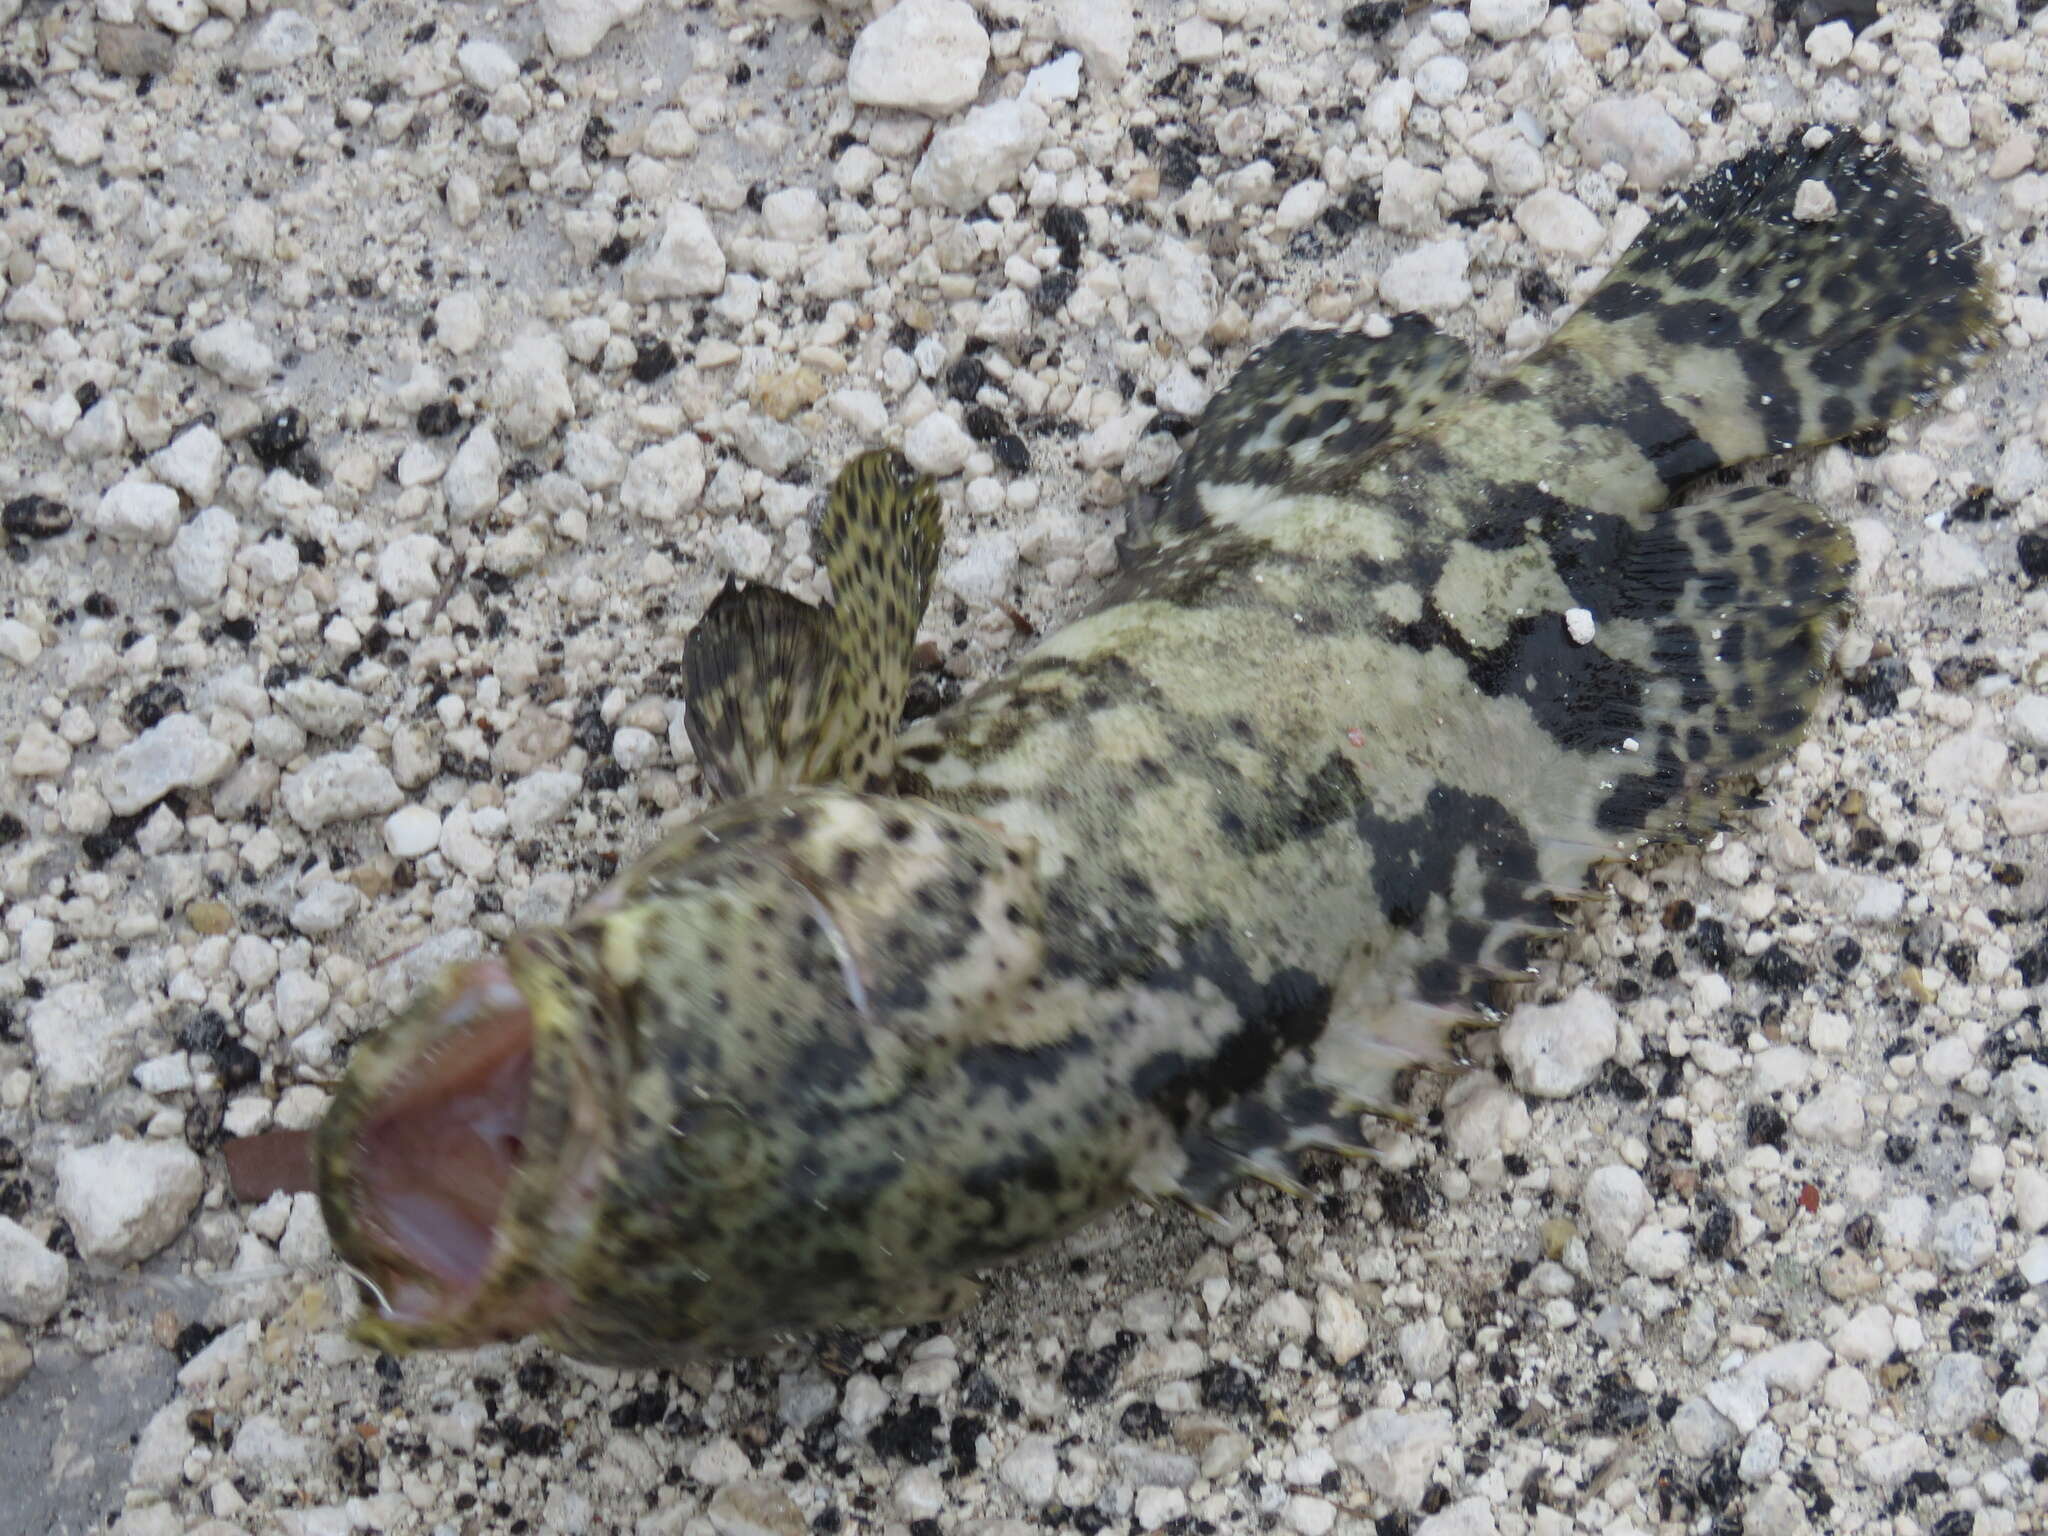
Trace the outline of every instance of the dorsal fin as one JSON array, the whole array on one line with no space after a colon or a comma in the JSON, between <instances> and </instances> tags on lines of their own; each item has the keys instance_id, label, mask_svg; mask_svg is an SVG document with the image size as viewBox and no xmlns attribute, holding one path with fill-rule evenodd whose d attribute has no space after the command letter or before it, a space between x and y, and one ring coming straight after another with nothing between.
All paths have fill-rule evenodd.
<instances>
[{"instance_id":1,"label":"dorsal fin","mask_svg":"<svg viewBox=\"0 0 2048 1536\"><path fill-rule=\"evenodd\" d=\"M940 545L940 515L935 489L894 452L872 452L850 462L836 480L816 540L835 595L833 604L815 608L775 589L727 584L688 636L685 647L685 726L712 794L721 800L804 783L843 783L858 790L884 780L893 759L894 736L909 685L911 651L931 587Z\"/></svg>"},{"instance_id":2,"label":"dorsal fin","mask_svg":"<svg viewBox=\"0 0 2048 1536\"><path fill-rule=\"evenodd\" d=\"M1417 315L1402 315L1385 337L1327 330L1289 329L1256 354L1206 406L1191 446L1177 468L1166 499L1166 522L1185 531L1207 522L1200 493L1203 484L1258 485L1289 493L1344 490L1391 438L1418 425L1443 404L1462 392L1471 359L1467 348Z\"/></svg>"},{"instance_id":3,"label":"dorsal fin","mask_svg":"<svg viewBox=\"0 0 2048 1536\"><path fill-rule=\"evenodd\" d=\"M893 743L909 688L917 628L928 603L942 540L940 504L931 479L917 475L899 453L876 451L852 459L837 478L814 541L833 585L833 636L839 655L832 705L843 752L835 777L855 788L874 787L888 775L893 757Z\"/></svg>"}]
</instances>

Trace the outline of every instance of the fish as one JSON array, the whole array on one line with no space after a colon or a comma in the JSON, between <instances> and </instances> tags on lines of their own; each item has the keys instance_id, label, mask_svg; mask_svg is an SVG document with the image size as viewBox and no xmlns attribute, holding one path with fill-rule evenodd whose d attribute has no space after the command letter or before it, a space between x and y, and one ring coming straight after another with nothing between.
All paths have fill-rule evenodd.
<instances>
[{"instance_id":1,"label":"fish","mask_svg":"<svg viewBox=\"0 0 2048 1536\"><path fill-rule=\"evenodd\" d=\"M995 1267L1036 1252L1134 1199L1207 1211L1246 1178L1297 1189L1314 1154L1369 1155L1375 1124L1402 1116L1421 1073L1456 1071L1604 867L1730 826L1814 716L1851 598L1855 546L1819 506L1722 471L1894 423L1957 381L1996 336L1982 255L1894 151L1816 129L1730 160L1669 202L1547 344L1476 388L1468 349L1421 317L1277 335L1210 400L1145 532L1098 600L1003 673L936 714L900 725L943 536L937 492L888 449L857 456L832 485L816 532L830 603L729 583L684 643L684 722L712 802L572 917L447 971L354 1053L312 1143L313 1175L334 1249L362 1286L357 1338L394 1353L528 1337L597 1364L654 1366L829 1328L876 1329L956 1314ZM1801 217L1808 182L1832 193L1832 217Z\"/></svg>"}]
</instances>

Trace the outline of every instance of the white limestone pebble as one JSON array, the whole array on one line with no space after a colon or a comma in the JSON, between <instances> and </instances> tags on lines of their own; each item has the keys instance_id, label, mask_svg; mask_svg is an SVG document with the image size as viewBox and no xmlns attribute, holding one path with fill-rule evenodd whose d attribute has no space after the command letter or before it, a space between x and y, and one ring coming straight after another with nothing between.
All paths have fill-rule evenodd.
<instances>
[{"instance_id":1,"label":"white limestone pebble","mask_svg":"<svg viewBox=\"0 0 2048 1536\"><path fill-rule=\"evenodd\" d=\"M243 51L242 64L246 70L260 72L284 67L312 53L319 45L319 33L314 24L299 12L289 9L276 9L267 15Z\"/></svg>"},{"instance_id":2,"label":"white limestone pebble","mask_svg":"<svg viewBox=\"0 0 2048 1536\"><path fill-rule=\"evenodd\" d=\"M270 1414L252 1414L241 1422L228 1451L236 1465L262 1476L293 1478L302 1477L312 1466L313 1448L309 1440L288 1430L281 1420Z\"/></svg>"},{"instance_id":3,"label":"white limestone pebble","mask_svg":"<svg viewBox=\"0 0 2048 1536\"><path fill-rule=\"evenodd\" d=\"M1838 210L1837 199L1824 181L1809 179L1802 182L1795 193L1793 215L1795 219L1804 222L1823 222L1834 217Z\"/></svg>"},{"instance_id":4,"label":"white limestone pebble","mask_svg":"<svg viewBox=\"0 0 2048 1536\"><path fill-rule=\"evenodd\" d=\"M36 630L20 619L9 617L0 620L0 656L20 667L30 666L43 651L43 642Z\"/></svg>"},{"instance_id":5,"label":"white limestone pebble","mask_svg":"<svg viewBox=\"0 0 2048 1536\"><path fill-rule=\"evenodd\" d=\"M1036 102L1021 97L974 108L958 123L935 134L912 176L912 190L920 200L964 214L998 191L1012 185L1039 150L1051 123L1046 113Z\"/></svg>"},{"instance_id":6,"label":"white limestone pebble","mask_svg":"<svg viewBox=\"0 0 2048 1536\"><path fill-rule=\"evenodd\" d=\"M436 339L456 356L466 355L480 343L483 337L484 316L481 302L473 293L457 292L443 296L435 309Z\"/></svg>"},{"instance_id":7,"label":"white limestone pebble","mask_svg":"<svg viewBox=\"0 0 2048 1536\"><path fill-rule=\"evenodd\" d=\"M1053 1441L1043 1436L1028 1436L1002 1458L998 1466L998 1477L1029 1506L1040 1507L1054 1496L1062 1473Z\"/></svg>"},{"instance_id":8,"label":"white limestone pebble","mask_svg":"<svg viewBox=\"0 0 2048 1536\"><path fill-rule=\"evenodd\" d=\"M131 815L150 806L174 790L212 784L228 772L237 760L233 747L213 737L205 724L187 712L171 713L113 754L101 769L100 785L110 807L117 815Z\"/></svg>"},{"instance_id":9,"label":"white limestone pebble","mask_svg":"<svg viewBox=\"0 0 2048 1536\"><path fill-rule=\"evenodd\" d=\"M563 343L548 333L529 332L516 338L499 354L490 382L488 399L509 439L524 447L537 446L574 414L575 403L567 377L568 356Z\"/></svg>"},{"instance_id":10,"label":"white limestone pebble","mask_svg":"<svg viewBox=\"0 0 2048 1536\"><path fill-rule=\"evenodd\" d=\"M1541 25L1548 12L1548 0L1472 0L1468 12L1471 27L1481 35L1499 41L1509 41L1526 36Z\"/></svg>"},{"instance_id":11,"label":"white limestone pebble","mask_svg":"<svg viewBox=\"0 0 2048 1536\"><path fill-rule=\"evenodd\" d=\"M1854 35L1848 21L1837 19L1813 28L1806 36L1805 47L1809 59L1820 69L1832 69L1847 61L1854 42Z\"/></svg>"},{"instance_id":12,"label":"white limestone pebble","mask_svg":"<svg viewBox=\"0 0 2048 1536\"><path fill-rule=\"evenodd\" d=\"M1090 74L1104 82L1120 84L1129 66L1137 31L1137 18L1129 0L1058 0L1056 24L1060 41L1080 52Z\"/></svg>"},{"instance_id":13,"label":"white limestone pebble","mask_svg":"<svg viewBox=\"0 0 2048 1536\"><path fill-rule=\"evenodd\" d=\"M659 238L643 257L627 266L624 280L628 297L637 302L720 293L726 285L727 260L705 210L694 202L678 200L668 208Z\"/></svg>"},{"instance_id":14,"label":"white limestone pebble","mask_svg":"<svg viewBox=\"0 0 2048 1536\"><path fill-rule=\"evenodd\" d=\"M1414 1536L1499 1536L1499 1527L1494 1518L1492 1506L1484 1495L1475 1495L1446 1506L1413 1527Z\"/></svg>"},{"instance_id":15,"label":"white limestone pebble","mask_svg":"<svg viewBox=\"0 0 2048 1536\"><path fill-rule=\"evenodd\" d=\"M54 988L29 1008L26 1023L31 1055L46 1104L53 1112L68 1112L88 1102L94 1094L117 1085L136 1055L134 1033L125 1016L109 1007L99 988L80 980Z\"/></svg>"},{"instance_id":16,"label":"white limestone pebble","mask_svg":"<svg viewBox=\"0 0 2048 1536\"><path fill-rule=\"evenodd\" d=\"M1575 645L1586 645L1594 639L1597 632L1596 620L1591 611L1582 607L1573 607L1565 610L1562 616L1564 628L1568 639Z\"/></svg>"},{"instance_id":17,"label":"white limestone pebble","mask_svg":"<svg viewBox=\"0 0 2048 1536\"><path fill-rule=\"evenodd\" d=\"M1153 307L1167 333L1186 347L1201 343L1213 322L1218 294L1216 279L1207 257L1186 242L1168 237L1158 241L1144 275L1144 297Z\"/></svg>"},{"instance_id":18,"label":"white limestone pebble","mask_svg":"<svg viewBox=\"0 0 2048 1536\"><path fill-rule=\"evenodd\" d=\"M527 775L516 782L507 790L504 805L511 834L516 837L528 836L556 820L571 806L583 785L579 775L557 770L544 770Z\"/></svg>"},{"instance_id":19,"label":"white limestone pebble","mask_svg":"<svg viewBox=\"0 0 2048 1536\"><path fill-rule=\"evenodd\" d=\"M1933 1251L1950 1271L1969 1274L1987 1264L1995 1254L1997 1245L1997 1226L1989 1203L1984 1196L1972 1194L1950 1203L1936 1216L1930 1241Z\"/></svg>"},{"instance_id":20,"label":"white limestone pebble","mask_svg":"<svg viewBox=\"0 0 2048 1536\"><path fill-rule=\"evenodd\" d=\"M1590 261L1599 251L1604 239L1604 231L1600 221L1579 199L1561 191L1547 188L1528 196L1517 206L1514 216L1517 225L1538 248L1548 254L1567 256L1578 262Z\"/></svg>"},{"instance_id":21,"label":"white limestone pebble","mask_svg":"<svg viewBox=\"0 0 2048 1536\"><path fill-rule=\"evenodd\" d=\"M192 339L192 355L199 365L231 385L242 388L256 388L268 379L275 364L274 352L259 337L253 324L245 318L235 315L201 331ZM271 21L294 14L289 12L272 12Z\"/></svg>"},{"instance_id":22,"label":"white limestone pebble","mask_svg":"<svg viewBox=\"0 0 2048 1536\"><path fill-rule=\"evenodd\" d=\"M240 541L240 528L233 514L223 507L216 505L204 508L178 530L170 542L169 561L171 573L181 595L190 603L204 607L217 601L227 587L234 555Z\"/></svg>"},{"instance_id":23,"label":"white limestone pebble","mask_svg":"<svg viewBox=\"0 0 2048 1536\"><path fill-rule=\"evenodd\" d=\"M172 1493L181 1482L185 1463L195 1447L196 1439L189 1426L191 1413L188 1405L174 1400L153 1414L137 1438L128 1469L129 1481L137 1488L159 1493Z\"/></svg>"},{"instance_id":24,"label":"white limestone pebble","mask_svg":"<svg viewBox=\"0 0 2048 1536\"><path fill-rule=\"evenodd\" d=\"M441 488L452 513L459 518L472 519L492 509L498 503L503 456L494 432L488 424L479 424L469 432L450 461L441 480Z\"/></svg>"},{"instance_id":25,"label":"white limestone pebble","mask_svg":"<svg viewBox=\"0 0 2048 1536\"><path fill-rule=\"evenodd\" d=\"M410 534L395 540L379 553L374 567L377 586L399 604L423 600L435 595L442 585L435 568L443 546L431 534Z\"/></svg>"},{"instance_id":26,"label":"white limestone pebble","mask_svg":"<svg viewBox=\"0 0 2048 1536\"><path fill-rule=\"evenodd\" d=\"M1343 1366L1361 1354L1371 1339L1362 1310L1349 1292L1332 1285L1323 1285L1318 1292L1315 1315L1315 1333L1319 1342L1337 1365Z\"/></svg>"},{"instance_id":27,"label":"white limestone pebble","mask_svg":"<svg viewBox=\"0 0 2048 1536\"><path fill-rule=\"evenodd\" d=\"M0 1217L0 1317L29 1327L40 1326L53 1317L68 1295L70 1275L67 1261L10 1218Z\"/></svg>"},{"instance_id":28,"label":"white limestone pebble","mask_svg":"<svg viewBox=\"0 0 2048 1536\"><path fill-rule=\"evenodd\" d=\"M1469 66L1454 54L1444 53L1428 60L1415 71L1414 86L1417 99L1428 106L1440 108L1450 106L1463 94L1469 80Z\"/></svg>"},{"instance_id":29,"label":"white limestone pebble","mask_svg":"<svg viewBox=\"0 0 2048 1536\"><path fill-rule=\"evenodd\" d=\"M1501 1046L1518 1088L1541 1097L1562 1098L1588 1085L1618 1048L1619 1018L1612 1004L1594 988L1581 987L1554 1005L1527 1005L1517 1008L1501 1036Z\"/></svg>"},{"instance_id":30,"label":"white limestone pebble","mask_svg":"<svg viewBox=\"0 0 2048 1536\"><path fill-rule=\"evenodd\" d=\"M1450 1413L1434 1409L1408 1412L1374 1409L1339 1426L1329 1437L1329 1449L1338 1461L1356 1471L1368 1493L1406 1510L1420 1505L1443 1454L1456 1442Z\"/></svg>"},{"instance_id":31,"label":"white limestone pebble","mask_svg":"<svg viewBox=\"0 0 2048 1536\"><path fill-rule=\"evenodd\" d=\"M92 520L95 528L110 539L162 545L172 541L179 527L180 503L176 489L140 479L124 479L109 487L99 499Z\"/></svg>"},{"instance_id":32,"label":"white limestone pebble","mask_svg":"<svg viewBox=\"0 0 2048 1536\"><path fill-rule=\"evenodd\" d=\"M1640 1174L1624 1164L1611 1164L1595 1170L1588 1178L1581 1192L1582 1211L1592 1235L1607 1248L1618 1252L1626 1249L1631 1238L1649 1214L1652 1204L1646 1185Z\"/></svg>"},{"instance_id":33,"label":"white limestone pebble","mask_svg":"<svg viewBox=\"0 0 2048 1536\"><path fill-rule=\"evenodd\" d=\"M289 919L293 928L309 937L321 937L338 931L352 918L363 899L354 886L340 880L322 879L311 885L291 908Z\"/></svg>"},{"instance_id":34,"label":"white limestone pebble","mask_svg":"<svg viewBox=\"0 0 2048 1536\"><path fill-rule=\"evenodd\" d=\"M1440 316L1458 308L1472 296L1467 273L1470 256L1465 240L1453 238L1426 243L1392 261L1383 272L1379 284L1383 308L1390 312L1418 312Z\"/></svg>"},{"instance_id":35,"label":"white limestone pebble","mask_svg":"<svg viewBox=\"0 0 2048 1536\"><path fill-rule=\"evenodd\" d=\"M383 838L387 851L397 858L412 859L422 857L436 848L440 840L442 823L440 816L428 807L416 804L403 806L387 817L383 825Z\"/></svg>"},{"instance_id":36,"label":"white limestone pebble","mask_svg":"<svg viewBox=\"0 0 2048 1536\"><path fill-rule=\"evenodd\" d=\"M220 436L208 425L201 423L189 427L151 455L148 465L157 479L182 491L196 503L209 502L219 488L226 463L226 448Z\"/></svg>"},{"instance_id":37,"label":"white limestone pebble","mask_svg":"<svg viewBox=\"0 0 2048 1536\"><path fill-rule=\"evenodd\" d=\"M1646 191L1657 192L1692 170L1695 152L1690 137L1653 97L1639 97L1597 100L1574 120L1569 137L1590 165L1617 162L1627 170L1629 183Z\"/></svg>"},{"instance_id":38,"label":"white limestone pebble","mask_svg":"<svg viewBox=\"0 0 2048 1536\"><path fill-rule=\"evenodd\" d=\"M284 776L280 798L286 812L304 831L313 832L332 823L387 812L399 805L403 796L389 769L377 754L366 748L357 748L316 757L304 770Z\"/></svg>"},{"instance_id":39,"label":"white limestone pebble","mask_svg":"<svg viewBox=\"0 0 2048 1536\"><path fill-rule=\"evenodd\" d=\"M847 67L847 86L855 104L909 110L936 117L947 115L969 104L976 95L990 57L990 41L973 8L963 0L901 0L861 30Z\"/></svg>"},{"instance_id":40,"label":"white limestone pebble","mask_svg":"<svg viewBox=\"0 0 2048 1536\"><path fill-rule=\"evenodd\" d=\"M1919 548L1919 578L1924 586L1938 592L1954 591L1976 587L1989 575L1988 565L1975 546L1968 541L1943 529L1928 533Z\"/></svg>"},{"instance_id":41,"label":"white limestone pebble","mask_svg":"<svg viewBox=\"0 0 2048 1536\"><path fill-rule=\"evenodd\" d=\"M628 512L659 522L668 522L697 506L704 490L706 475L702 443L694 434L686 432L666 442L654 444L637 452L627 467L618 491L620 506Z\"/></svg>"},{"instance_id":42,"label":"white limestone pebble","mask_svg":"<svg viewBox=\"0 0 2048 1536\"><path fill-rule=\"evenodd\" d=\"M2048 1134L2048 1066L2032 1058L2022 1057L1998 1077L1997 1092L2010 1106L2015 1119L2030 1135Z\"/></svg>"},{"instance_id":43,"label":"white limestone pebble","mask_svg":"<svg viewBox=\"0 0 2048 1536\"><path fill-rule=\"evenodd\" d=\"M1016 538L1006 532L995 531L977 537L963 556L949 565L942 576L943 584L969 602L990 605L1008 598L1018 565Z\"/></svg>"},{"instance_id":44,"label":"white limestone pebble","mask_svg":"<svg viewBox=\"0 0 2048 1536\"><path fill-rule=\"evenodd\" d=\"M205 1190L205 1174L199 1158L180 1142L115 1140L65 1150L56 1158L56 1204L70 1225L82 1258L114 1265L134 1264L159 1252L179 1235Z\"/></svg>"},{"instance_id":45,"label":"white limestone pebble","mask_svg":"<svg viewBox=\"0 0 2048 1536\"><path fill-rule=\"evenodd\" d=\"M916 471L942 478L958 472L974 450L973 440L962 425L946 411L934 410L909 429L904 436L903 449L906 458Z\"/></svg>"},{"instance_id":46,"label":"white limestone pebble","mask_svg":"<svg viewBox=\"0 0 2048 1536\"><path fill-rule=\"evenodd\" d=\"M646 0L540 0L540 16L550 49L559 59L574 60L588 57L616 26L639 15Z\"/></svg>"}]
</instances>

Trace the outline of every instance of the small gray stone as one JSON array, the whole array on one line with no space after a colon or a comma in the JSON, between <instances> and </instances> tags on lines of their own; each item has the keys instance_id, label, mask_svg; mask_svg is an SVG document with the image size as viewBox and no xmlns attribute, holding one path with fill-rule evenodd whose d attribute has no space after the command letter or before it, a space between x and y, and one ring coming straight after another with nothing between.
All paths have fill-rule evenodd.
<instances>
[{"instance_id":1,"label":"small gray stone","mask_svg":"<svg viewBox=\"0 0 2048 1536\"><path fill-rule=\"evenodd\" d=\"M192 340L192 355L199 365L231 385L247 389L256 388L267 381L275 365L274 353L259 337L252 323L245 318L235 317L220 322L198 333ZM272 12L269 22L274 23L296 13Z\"/></svg>"},{"instance_id":2,"label":"small gray stone","mask_svg":"<svg viewBox=\"0 0 2048 1536\"><path fill-rule=\"evenodd\" d=\"M1368 1492L1406 1510L1417 1508L1444 1453L1456 1441L1450 1413L1440 1410L1405 1412L1373 1409L1341 1425L1330 1435L1329 1449L1339 1461L1357 1471Z\"/></svg>"},{"instance_id":3,"label":"small gray stone","mask_svg":"<svg viewBox=\"0 0 2048 1536\"><path fill-rule=\"evenodd\" d=\"M1940 1355L1926 1377L1924 1428L1941 1435L1961 1435L1981 1420L1991 1417L1997 1407L1997 1395L1983 1359L1976 1354L1953 1352Z\"/></svg>"},{"instance_id":4,"label":"small gray stone","mask_svg":"<svg viewBox=\"0 0 2048 1536\"><path fill-rule=\"evenodd\" d=\"M189 713L171 713L113 754L100 771L100 788L116 815L135 815L177 789L203 787L217 781L233 767L237 757L232 747L213 738L205 725Z\"/></svg>"},{"instance_id":5,"label":"small gray stone","mask_svg":"<svg viewBox=\"0 0 2048 1536\"><path fill-rule=\"evenodd\" d=\"M1989 1262L1996 1252L1997 1228L1989 1202L1983 1195L1970 1195L1957 1200L1945 1207L1935 1219L1931 1239L1932 1250L1953 1273L1970 1273Z\"/></svg>"},{"instance_id":6,"label":"small gray stone","mask_svg":"<svg viewBox=\"0 0 2048 1536\"><path fill-rule=\"evenodd\" d=\"M319 34L313 23L296 11L280 8L269 13L243 52L243 67L255 73L285 66L312 53L319 43Z\"/></svg>"},{"instance_id":7,"label":"small gray stone","mask_svg":"<svg viewBox=\"0 0 2048 1536\"><path fill-rule=\"evenodd\" d=\"M180 502L176 489L142 480L129 479L115 483L103 493L92 517L95 528L110 539L162 545L170 543L178 531Z\"/></svg>"},{"instance_id":8,"label":"small gray stone","mask_svg":"<svg viewBox=\"0 0 2048 1536\"><path fill-rule=\"evenodd\" d=\"M912 176L912 189L919 199L964 214L999 190L1012 185L1035 156L1051 123L1044 110L1031 100L1016 98L973 109L960 123L936 133Z\"/></svg>"},{"instance_id":9,"label":"small gray stone","mask_svg":"<svg viewBox=\"0 0 2048 1536\"><path fill-rule=\"evenodd\" d=\"M31 1327L45 1325L65 1301L69 1286L69 1267L64 1257L52 1250L13 1220L0 1216L0 1317Z\"/></svg>"},{"instance_id":10,"label":"small gray stone","mask_svg":"<svg viewBox=\"0 0 2048 1536\"><path fill-rule=\"evenodd\" d=\"M973 8L962 0L902 0L861 30L846 69L849 93L856 104L908 110L943 117L969 104L975 97L990 56L990 41Z\"/></svg>"},{"instance_id":11,"label":"small gray stone","mask_svg":"<svg viewBox=\"0 0 2048 1536\"><path fill-rule=\"evenodd\" d=\"M1591 987L1581 987L1555 1005L1518 1007L1501 1036L1501 1047L1510 1064L1518 1088L1541 1097L1562 1098L1588 1085L1612 1057L1619 1042L1619 1018L1611 1002Z\"/></svg>"},{"instance_id":12,"label":"small gray stone","mask_svg":"<svg viewBox=\"0 0 2048 1536\"><path fill-rule=\"evenodd\" d=\"M196 605L207 606L217 601L226 588L240 532L236 519L226 508L217 505L206 507L179 529L172 540L169 555L171 573L184 599Z\"/></svg>"},{"instance_id":13,"label":"small gray stone","mask_svg":"<svg viewBox=\"0 0 2048 1536\"><path fill-rule=\"evenodd\" d=\"M205 1190L205 1173L198 1157L180 1142L115 1140L65 1151L57 1158L57 1206L71 1227L81 1255L90 1260L118 1265L137 1263L164 1249L182 1230Z\"/></svg>"},{"instance_id":14,"label":"small gray stone","mask_svg":"<svg viewBox=\"0 0 2048 1536\"><path fill-rule=\"evenodd\" d=\"M399 805L404 797L388 767L373 751L359 748L318 757L302 771L285 776L280 793L285 810L302 829L311 832L336 822L387 812Z\"/></svg>"},{"instance_id":15,"label":"small gray stone","mask_svg":"<svg viewBox=\"0 0 2048 1536\"><path fill-rule=\"evenodd\" d=\"M1592 167L1614 161L1627 169L1630 184L1654 193L1687 173L1693 165L1695 152L1691 139L1652 96L1637 97L1596 101L1577 117L1570 131L1571 140Z\"/></svg>"}]
</instances>

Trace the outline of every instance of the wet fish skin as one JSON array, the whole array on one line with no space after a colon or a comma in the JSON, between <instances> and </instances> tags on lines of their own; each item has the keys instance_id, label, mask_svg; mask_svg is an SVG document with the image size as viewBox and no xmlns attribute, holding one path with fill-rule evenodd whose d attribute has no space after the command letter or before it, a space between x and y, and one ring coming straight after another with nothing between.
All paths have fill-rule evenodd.
<instances>
[{"instance_id":1,"label":"wet fish skin","mask_svg":"<svg viewBox=\"0 0 2048 1536\"><path fill-rule=\"evenodd\" d=\"M877 788L756 777L774 725L710 679L699 708L731 798L682 830L569 925L515 941L504 963L531 1012L534 1086L482 1288L418 1317L369 1316L358 1331L387 1349L457 1343L534 1328L573 1355L644 1365L825 1324L878 1326L945 1314L973 1295L973 1273L1041 1246L1134 1195L1204 1206L1247 1175L1290 1184L1307 1149L1361 1150L1361 1115L1399 1115L1408 1073L1452 1065L1459 1032L1491 1022L1493 993L1599 863L1725 825L1748 779L1798 740L1814 710L1854 569L1851 544L1818 509L1768 485L1673 501L1704 473L1895 420L1955 378L1991 338L1988 286L1976 253L1895 156L1843 140L1762 150L1713 174L1658 218L1550 344L1485 390L1463 395L1464 350L1413 319L1380 338L1299 331L1280 338L1210 404L1153 537L1097 607L977 693L896 737ZM339 1250L367 1272L400 1268L360 1176L365 1132L491 983L474 975L446 983L361 1054L321 1133L322 1190ZM1825 179L1840 211L1826 224L1794 219L1798 186Z\"/></svg>"}]
</instances>

